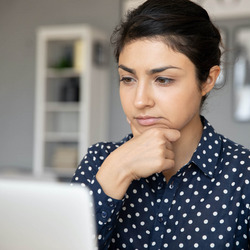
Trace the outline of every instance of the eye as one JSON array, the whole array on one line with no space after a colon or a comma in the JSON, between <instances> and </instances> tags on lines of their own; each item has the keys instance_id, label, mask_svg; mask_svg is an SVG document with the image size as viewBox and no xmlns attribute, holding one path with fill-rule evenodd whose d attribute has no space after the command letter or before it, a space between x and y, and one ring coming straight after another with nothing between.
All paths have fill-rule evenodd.
<instances>
[{"instance_id":1,"label":"eye","mask_svg":"<svg viewBox=\"0 0 250 250\"><path fill-rule=\"evenodd\" d=\"M130 77L123 77L120 79L120 83L121 82L125 84L130 84L134 82L136 80L134 78Z\"/></svg>"},{"instance_id":2,"label":"eye","mask_svg":"<svg viewBox=\"0 0 250 250\"><path fill-rule=\"evenodd\" d=\"M175 80L170 78L164 77L158 77L156 80L156 82L160 85L164 85L162 86L167 85L173 82Z\"/></svg>"}]
</instances>

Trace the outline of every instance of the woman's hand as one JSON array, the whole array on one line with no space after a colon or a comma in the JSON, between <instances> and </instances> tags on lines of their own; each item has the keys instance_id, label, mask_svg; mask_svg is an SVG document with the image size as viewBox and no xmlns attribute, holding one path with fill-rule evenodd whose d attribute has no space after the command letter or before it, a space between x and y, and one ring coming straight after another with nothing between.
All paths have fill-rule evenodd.
<instances>
[{"instance_id":1,"label":"woman's hand","mask_svg":"<svg viewBox=\"0 0 250 250\"><path fill-rule=\"evenodd\" d=\"M136 131L135 128L131 127L134 137L111 153L104 161L96 177L103 189L105 193L111 197L118 199L122 199L131 182L136 179L145 178L155 173L159 173L174 167L174 161L173 142L179 139L180 135L179 131L173 129L155 128L149 129L141 134Z\"/></svg>"}]
</instances>

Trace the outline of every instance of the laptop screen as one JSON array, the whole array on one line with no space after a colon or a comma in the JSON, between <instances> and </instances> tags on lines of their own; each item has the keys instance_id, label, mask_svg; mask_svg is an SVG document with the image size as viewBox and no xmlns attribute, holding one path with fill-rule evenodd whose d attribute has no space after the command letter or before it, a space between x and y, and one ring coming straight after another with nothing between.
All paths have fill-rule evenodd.
<instances>
[{"instance_id":1,"label":"laptop screen","mask_svg":"<svg viewBox=\"0 0 250 250\"><path fill-rule=\"evenodd\" d=\"M94 215L92 209L92 201L87 189L82 187L72 187L68 184L56 183L30 182L7 180L0 180L0 187L0 250L57 250L88 250L97 249L96 244Z\"/></svg>"}]
</instances>

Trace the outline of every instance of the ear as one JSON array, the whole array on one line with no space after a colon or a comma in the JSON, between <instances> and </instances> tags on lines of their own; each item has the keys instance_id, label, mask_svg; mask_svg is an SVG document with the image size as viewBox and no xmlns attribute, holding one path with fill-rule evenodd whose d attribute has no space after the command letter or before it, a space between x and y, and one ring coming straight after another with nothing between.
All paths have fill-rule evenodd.
<instances>
[{"instance_id":1,"label":"ear","mask_svg":"<svg viewBox=\"0 0 250 250\"><path fill-rule=\"evenodd\" d=\"M216 82L217 78L219 75L220 71L220 67L218 65L214 65L216 66L213 66L210 70L207 80L203 83L202 88L202 96L204 96L210 92L213 88Z\"/></svg>"}]
</instances>

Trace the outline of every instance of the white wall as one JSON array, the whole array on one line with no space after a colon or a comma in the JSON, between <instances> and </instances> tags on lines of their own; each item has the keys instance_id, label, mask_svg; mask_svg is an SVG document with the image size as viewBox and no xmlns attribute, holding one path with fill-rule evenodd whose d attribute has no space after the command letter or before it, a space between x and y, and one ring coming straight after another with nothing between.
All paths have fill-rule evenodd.
<instances>
[{"instance_id":1,"label":"white wall","mask_svg":"<svg viewBox=\"0 0 250 250\"><path fill-rule=\"evenodd\" d=\"M194 2L201 3L201 4L208 12L212 18L221 19L235 18L250 17L250 1L248 0L194 0Z\"/></svg>"},{"instance_id":2,"label":"white wall","mask_svg":"<svg viewBox=\"0 0 250 250\"><path fill-rule=\"evenodd\" d=\"M250 1L248 0L192 0L195 2L202 5L209 13L211 17L216 18L222 19L223 18L230 18L249 17L250 15ZM123 11L125 12L130 9L134 8L145 1L146 0L124 0L123 3Z\"/></svg>"}]
</instances>

